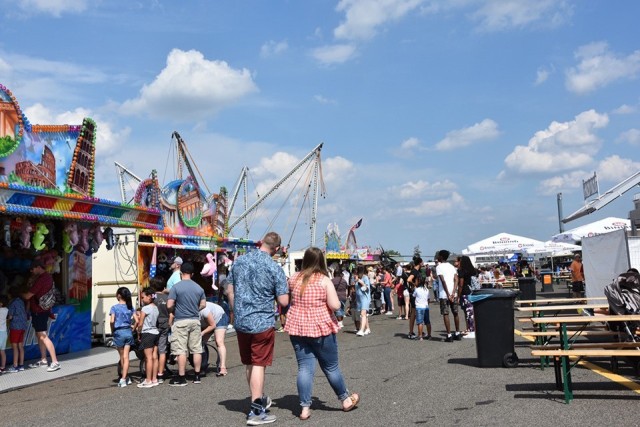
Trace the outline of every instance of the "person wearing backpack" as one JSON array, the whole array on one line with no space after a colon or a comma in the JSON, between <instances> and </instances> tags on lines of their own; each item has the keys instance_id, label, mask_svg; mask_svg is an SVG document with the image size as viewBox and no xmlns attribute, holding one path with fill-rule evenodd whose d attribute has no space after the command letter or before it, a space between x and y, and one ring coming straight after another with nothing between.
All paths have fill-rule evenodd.
<instances>
[{"instance_id":1,"label":"person wearing backpack","mask_svg":"<svg viewBox=\"0 0 640 427\"><path fill-rule=\"evenodd\" d=\"M52 277L45 269L45 263L41 260L34 260L31 266L32 280L31 288L24 295L24 299L29 302L29 308L31 312L31 321L37 338L41 356L39 361L29 365L30 368L46 367L48 372L58 371L61 367L58 362L54 345L47 333L48 327L48 319L52 316L51 307L43 308L40 303L42 297L48 295L53 291L55 286ZM47 355L47 350L51 358L51 365L48 364Z\"/></svg>"}]
</instances>

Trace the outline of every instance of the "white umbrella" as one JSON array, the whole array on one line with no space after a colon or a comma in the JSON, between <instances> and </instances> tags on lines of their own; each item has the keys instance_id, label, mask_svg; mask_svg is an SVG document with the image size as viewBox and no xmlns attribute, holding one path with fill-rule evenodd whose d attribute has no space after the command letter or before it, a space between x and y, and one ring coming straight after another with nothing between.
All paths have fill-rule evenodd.
<instances>
[{"instance_id":1,"label":"white umbrella","mask_svg":"<svg viewBox=\"0 0 640 427\"><path fill-rule=\"evenodd\" d=\"M557 242L575 243L580 242L585 237L591 237L596 235L608 233L620 229L631 230L630 220L613 217L609 217L604 219L580 226L570 230L554 235L551 240Z\"/></svg>"},{"instance_id":2,"label":"white umbrella","mask_svg":"<svg viewBox=\"0 0 640 427\"><path fill-rule=\"evenodd\" d=\"M544 243L538 240L507 233L501 233L469 245L463 252L467 254L489 254L493 253L497 254L501 254L517 252L523 252L527 249L542 248L544 247Z\"/></svg>"},{"instance_id":3,"label":"white umbrella","mask_svg":"<svg viewBox=\"0 0 640 427\"><path fill-rule=\"evenodd\" d=\"M577 251L581 250L581 246L567 243L557 242L550 240L543 243L543 247L534 247L525 249L524 252L531 255L534 254L549 254L552 256L558 256L571 254L573 251Z\"/></svg>"}]
</instances>

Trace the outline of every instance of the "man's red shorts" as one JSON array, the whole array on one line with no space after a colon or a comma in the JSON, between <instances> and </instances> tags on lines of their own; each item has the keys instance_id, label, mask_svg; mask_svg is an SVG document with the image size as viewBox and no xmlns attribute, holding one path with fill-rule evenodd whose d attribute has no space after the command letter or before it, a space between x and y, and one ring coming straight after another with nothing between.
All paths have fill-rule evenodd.
<instances>
[{"instance_id":1,"label":"man's red shorts","mask_svg":"<svg viewBox=\"0 0 640 427\"><path fill-rule=\"evenodd\" d=\"M272 364L275 340L275 330L271 328L266 331L256 334L243 333L238 331L236 332L241 360L243 365L261 366L266 367Z\"/></svg>"},{"instance_id":2,"label":"man's red shorts","mask_svg":"<svg viewBox=\"0 0 640 427\"><path fill-rule=\"evenodd\" d=\"M11 329L10 329L9 338L11 344L16 344L24 342L25 330Z\"/></svg>"}]
</instances>

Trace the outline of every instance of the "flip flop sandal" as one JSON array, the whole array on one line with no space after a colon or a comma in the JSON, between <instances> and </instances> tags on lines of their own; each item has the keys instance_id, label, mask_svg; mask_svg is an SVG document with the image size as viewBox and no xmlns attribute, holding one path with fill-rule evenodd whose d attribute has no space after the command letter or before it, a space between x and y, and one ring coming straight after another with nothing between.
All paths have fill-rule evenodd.
<instances>
[{"instance_id":1,"label":"flip flop sandal","mask_svg":"<svg viewBox=\"0 0 640 427\"><path fill-rule=\"evenodd\" d=\"M221 368L221 371L217 373L216 374L217 377L221 377L226 376L228 372L227 373L227 369L222 370Z\"/></svg>"},{"instance_id":2,"label":"flip flop sandal","mask_svg":"<svg viewBox=\"0 0 640 427\"><path fill-rule=\"evenodd\" d=\"M359 403L360 397L357 393L353 393L347 398L350 399L352 404L349 407L345 408L343 406L343 411L346 412L348 412L356 408L357 404Z\"/></svg>"}]
</instances>

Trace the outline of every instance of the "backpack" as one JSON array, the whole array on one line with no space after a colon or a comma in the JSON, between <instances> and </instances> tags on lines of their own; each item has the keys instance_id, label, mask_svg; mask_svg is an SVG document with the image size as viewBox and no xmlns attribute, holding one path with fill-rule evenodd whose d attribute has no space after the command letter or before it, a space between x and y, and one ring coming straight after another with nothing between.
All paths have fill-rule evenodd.
<instances>
[{"instance_id":1,"label":"backpack","mask_svg":"<svg viewBox=\"0 0 640 427\"><path fill-rule=\"evenodd\" d=\"M55 286L51 285L53 286L44 294L40 297L38 301L38 305L44 310L49 310L56 304L57 298L57 294Z\"/></svg>"},{"instance_id":2,"label":"backpack","mask_svg":"<svg viewBox=\"0 0 640 427\"><path fill-rule=\"evenodd\" d=\"M475 291L481 289L482 287L481 283L479 282L478 277L474 275L475 276L471 276L471 280L470 287L471 291Z\"/></svg>"}]
</instances>

